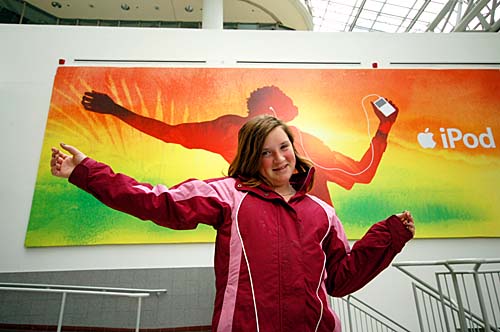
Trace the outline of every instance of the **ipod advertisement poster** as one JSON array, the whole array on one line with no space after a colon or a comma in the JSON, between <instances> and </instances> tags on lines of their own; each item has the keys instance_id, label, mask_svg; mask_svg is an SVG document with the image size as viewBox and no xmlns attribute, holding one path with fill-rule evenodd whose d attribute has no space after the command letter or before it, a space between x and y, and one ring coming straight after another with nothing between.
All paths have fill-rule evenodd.
<instances>
[{"instance_id":1,"label":"ipod advertisement poster","mask_svg":"<svg viewBox=\"0 0 500 332\"><path fill-rule=\"evenodd\" d=\"M62 142L76 147L92 158L110 165L115 172L124 173L139 181L171 187L189 178L209 179L226 175L229 164L236 152L238 130L245 121L260 113L274 114L284 120L292 127L297 151L312 161L317 172L312 193L333 205L350 239L359 239L373 223L404 210L410 210L415 218L417 238L500 237L500 147L500 71L484 69L313 69L70 67L59 67L54 80L39 167L25 243L26 247L66 246L111 244L213 242L216 230L201 224L196 230L176 231L160 227L106 207L92 196L50 173L51 148Z\"/></svg>"}]
</instances>

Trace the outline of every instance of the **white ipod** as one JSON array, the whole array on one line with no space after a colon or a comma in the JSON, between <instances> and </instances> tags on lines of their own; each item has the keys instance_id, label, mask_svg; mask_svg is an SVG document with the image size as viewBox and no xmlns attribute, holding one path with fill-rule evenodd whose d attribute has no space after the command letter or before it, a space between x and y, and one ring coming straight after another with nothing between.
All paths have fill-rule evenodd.
<instances>
[{"instance_id":1,"label":"white ipod","mask_svg":"<svg viewBox=\"0 0 500 332\"><path fill-rule=\"evenodd\" d=\"M396 110L385 98L381 97L379 97L374 103L375 106L383 113L385 117L387 117L394 113Z\"/></svg>"}]
</instances>

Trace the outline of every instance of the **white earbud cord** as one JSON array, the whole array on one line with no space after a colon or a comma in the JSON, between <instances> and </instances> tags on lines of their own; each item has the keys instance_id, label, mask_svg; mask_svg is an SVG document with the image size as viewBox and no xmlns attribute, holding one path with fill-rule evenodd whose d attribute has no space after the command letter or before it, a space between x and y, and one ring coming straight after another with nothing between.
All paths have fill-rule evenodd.
<instances>
[{"instance_id":1,"label":"white earbud cord","mask_svg":"<svg viewBox=\"0 0 500 332\"><path fill-rule=\"evenodd\" d=\"M364 112L367 123L367 128L368 138L370 141L371 159L369 165L363 170L356 173L353 173L338 167L326 167L319 164L312 159L307 152L304 146L303 139L300 130L298 131L299 139L300 144L305 155L316 167L329 171L339 171L352 176L360 175L367 171L373 163L374 159L374 149L373 144L371 140L370 123L367 110L364 105L365 100L370 97L380 97L376 94L369 94L362 98L361 105Z\"/></svg>"},{"instance_id":2,"label":"white earbud cord","mask_svg":"<svg viewBox=\"0 0 500 332\"><path fill-rule=\"evenodd\" d=\"M278 118L277 114L273 107L271 106L269 106L269 110L271 111L273 116L276 118Z\"/></svg>"}]
</instances>

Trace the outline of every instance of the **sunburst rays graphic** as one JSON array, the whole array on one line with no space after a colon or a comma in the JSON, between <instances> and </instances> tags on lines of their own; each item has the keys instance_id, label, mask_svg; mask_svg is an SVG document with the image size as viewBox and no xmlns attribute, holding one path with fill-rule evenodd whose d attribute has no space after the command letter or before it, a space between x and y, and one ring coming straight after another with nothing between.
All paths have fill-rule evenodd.
<instances>
[{"instance_id":1,"label":"sunburst rays graphic","mask_svg":"<svg viewBox=\"0 0 500 332\"><path fill-rule=\"evenodd\" d=\"M189 99L196 100L198 94L204 92L199 90L185 91L190 79L169 79L168 75L159 78L153 74L154 68L106 68L65 68L59 72L55 81L46 128L44 147L57 145L61 142L76 146L86 153L111 164L121 166L124 172L131 171L136 175L154 175L153 179L160 181L177 170L180 165L173 165L174 158L169 158L167 163L165 157L179 155L180 146L160 141L128 125L118 118L110 114L101 114L85 110L81 103L84 93L88 91L98 91L106 94L116 103L139 115L173 125L186 122L196 122L215 115L210 107L203 109L199 107L193 112ZM152 82L147 81L153 75ZM178 98L185 99L178 102ZM189 164L186 169L190 169Z\"/></svg>"},{"instance_id":2,"label":"sunburst rays graphic","mask_svg":"<svg viewBox=\"0 0 500 332\"><path fill-rule=\"evenodd\" d=\"M126 153L129 145L139 139L140 133L127 127L117 118L108 114L100 114L85 110L81 104L82 97L85 91L97 91L94 83L81 79L75 81L63 80L64 89L56 86L53 91L53 101L51 102L47 126L46 135L73 138L79 141L93 142L114 149L121 153ZM118 105L133 105L133 111L139 114L159 120L166 123L173 124L187 121L192 118L189 107L185 107L181 112L176 112L174 99L168 100L160 89L156 89L155 107L147 107L141 88L135 82L128 82L124 79L117 80L109 74L105 81L104 90Z\"/></svg>"}]
</instances>

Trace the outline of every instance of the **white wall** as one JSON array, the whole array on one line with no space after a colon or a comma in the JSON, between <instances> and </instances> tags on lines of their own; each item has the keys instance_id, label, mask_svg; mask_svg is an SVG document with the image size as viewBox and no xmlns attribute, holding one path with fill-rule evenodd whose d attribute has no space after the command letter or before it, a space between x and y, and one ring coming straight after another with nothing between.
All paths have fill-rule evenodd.
<instances>
[{"instance_id":1,"label":"white wall","mask_svg":"<svg viewBox=\"0 0 500 332\"><path fill-rule=\"evenodd\" d=\"M177 63L154 62L138 64L143 66L274 67L336 68L352 66L333 62L361 62L360 68L370 68L373 62L379 62L379 68L397 68L390 62L417 62L442 64L399 65L399 67L493 67L500 68L500 34L472 33L450 34L323 33L279 31L239 31L109 28L0 25L0 98L1 102L0 139L1 148L0 179L0 272L165 267L212 266L213 244L151 245L134 245L50 248L24 248L24 239L28 221L54 76L60 58L66 59L66 65L80 64L74 59L93 59L181 61ZM389 315L416 329L415 312L408 279L400 272L391 268L357 294ZM446 259L468 257L490 258L499 257L500 239L438 239L434 240L412 240L397 261ZM266 64L254 65L237 63L237 61L300 62L316 62L325 64ZM187 60L205 60L206 64L182 64ZM85 63L84 65L117 65L117 63ZM470 63L464 66L448 63ZM479 63L497 63L483 66Z\"/></svg>"}]
</instances>

